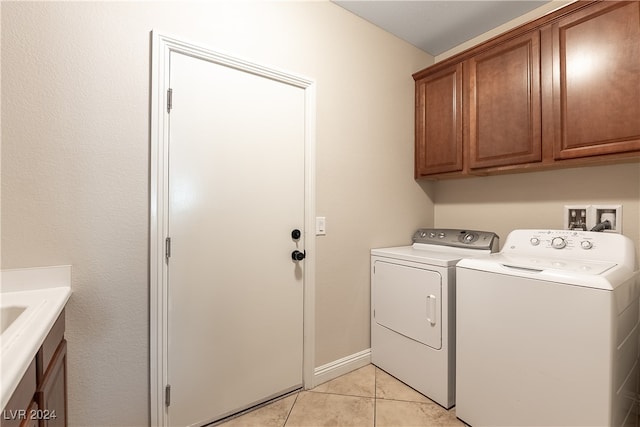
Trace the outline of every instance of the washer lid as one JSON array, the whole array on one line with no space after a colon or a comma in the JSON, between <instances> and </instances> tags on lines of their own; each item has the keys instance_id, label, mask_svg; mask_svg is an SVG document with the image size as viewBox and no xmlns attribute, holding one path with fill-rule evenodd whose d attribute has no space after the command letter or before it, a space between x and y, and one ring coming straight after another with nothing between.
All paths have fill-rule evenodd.
<instances>
[{"instance_id":1,"label":"washer lid","mask_svg":"<svg viewBox=\"0 0 640 427\"><path fill-rule=\"evenodd\" d=\"M617 264L609 262L582 260L538 258L532 257L516 257L503 254L503 258L501 262L503 266L523 269L540 270L557 270L569 273L573 273L591 275L599 275L616 266Z\"/></svg>"},{"instance_id":2,"label":"washer lid","mask_svg":"<svg viewBox=\"0 0 640 427\"><path fill-rule=\"evenodd\" d=\"M611 290L634 274L631 270L615 263L600 261L540 258L525 256L515 256L499 253L484 258L464 259L457 264L458 268L463 268L500 274L529 278L539 280L586 287L607 290Z\"/></svg>"}]
</instances>

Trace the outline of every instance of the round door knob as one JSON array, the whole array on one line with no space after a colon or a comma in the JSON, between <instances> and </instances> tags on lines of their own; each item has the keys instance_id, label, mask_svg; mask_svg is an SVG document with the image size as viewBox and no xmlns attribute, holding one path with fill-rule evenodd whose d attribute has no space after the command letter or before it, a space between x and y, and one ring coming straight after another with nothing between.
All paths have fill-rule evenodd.
<instances>
[{"instance_id":1,"label":"round door knob","mask_svg":"<svg viewBox=\"0 0 640 427\"><path fill-rule=\"evenodd\" d=\"M295 261L300 261L304 259L306 255L305 252L297 251L299 250L294 250L291 255L292 259Z\"/></svg>"},{"instance_id":2,"label":"round door knob","mask_svg":"<svg viewBox=\"0 0 640 427\"><path fill-rule=\"evenodd\" d=\"M295 229L291 231L291 236L293 240L297 240L300 239L301 235L301 231L299 229Z\"/></svg>"}]
</instances>

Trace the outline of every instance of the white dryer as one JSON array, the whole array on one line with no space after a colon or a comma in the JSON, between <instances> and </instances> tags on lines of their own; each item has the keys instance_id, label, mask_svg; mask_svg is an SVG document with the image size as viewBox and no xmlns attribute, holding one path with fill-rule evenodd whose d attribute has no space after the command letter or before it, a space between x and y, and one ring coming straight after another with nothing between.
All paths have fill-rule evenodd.
<instances>
[{"instance_id":1,"label":"white dryer","mask_svg":"<svg viewBox=\"0 0 640 427\"><path fill-rule=\"evenodd\" d=\"M453 406L455 401L455 265L463 257L486 255L498 249L498 236L490 232L444 229L420 229L414 233L412 246L375 249L371 250L371 353L372 363L446 408Z\"/></svg>"},{"instance_id":2,"label":"white dryer","mask_svg":"<svg viewBox=\"0 0 640 427\"><path fill-rule=\"evenodd\" d=\"M500 253L481 259L464 259L457 266L457 336L456 415L467 424L477 426L635 426L637 422L635 410L638 388L639 301L640 283L634 246L631 240L619 234L558 230L517 230L510 233Z\"/></svg>"}]
</instances>

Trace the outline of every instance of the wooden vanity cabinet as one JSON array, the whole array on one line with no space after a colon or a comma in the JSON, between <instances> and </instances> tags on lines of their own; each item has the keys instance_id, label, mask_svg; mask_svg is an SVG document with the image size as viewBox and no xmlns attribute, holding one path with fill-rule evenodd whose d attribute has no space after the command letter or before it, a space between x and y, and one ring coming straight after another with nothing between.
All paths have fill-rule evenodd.
<instances>
[{"instance_id":1,"label":"wooden vanity cabinet","mask_svg":"<svg viewBox=\"0 0 640 427\"><path fill-rule=\"evenodd\" d=\"M40 422L39 427L54 427L67 425L67 344L64 338L65 324L65 312L63 311L49 333L36 357L38 386L36 394L36 400L39 406Z\"/></svg>"},{"instance_id":2,"label":"wooden vanity cabinet","mask_svg":"<svg viewBox=\"0 0 640 427\"><path fill-rule=\"evenodd\" d=\"M67 425L67 346L64 338L65 324L65 314L64 309L51 329L3 411L2 418L0 425L4 427L54 427Z\"/></svg>"},{"instance_id":3,"label":"wooden vanity cabinet","mask_svg":"<svg viewBox=\"0 0 640 427\"><path fill-rule=\"evenodd\" d=\"M66 367L67 363L66 354L66 340L63 339L59 346L45 375L44 376L37 395L42 414L43 414L40 427L67 426L66 384Z\"/></svg>"},{"instance_id":4,"label":"wooden vanity cabinet","mask_svg":"<svg viewBox=\"0 0 640 427\"><path fill-rule=\"evenodd\" d=\"M20 426L23 427L40 427L40 422L37 415L39 413L39 409L38 405L36 401L32 401L27 411L28 417L24 419Z\"/></svg>"},{"instance_id":5,"label":"wooden vanity cabinet","mask_svg":"<svg viewBox=\"0 0 640 427\"><path fill-rule=\"evenodd\" d=\"M36 362L33 360L26 371L7 404L3 410L0 425L3 427L35 427L39 425L37 419L32 419L31 415L38 409L37 403L34 399L36 388Z\"/></svg>"},{"instance_id":6,"label":"wooden vanity cabinet","mask_svg":"<svg viewBox=\"0 0 640 427\"><path fill-rule=\"evenodd\" d=\"M560 19L551 26L553 41L553 75L554 159L567 159L636 151L640 150L640 1L620 2L606 2L596 3Z\"/></svg>"}]
</instances>

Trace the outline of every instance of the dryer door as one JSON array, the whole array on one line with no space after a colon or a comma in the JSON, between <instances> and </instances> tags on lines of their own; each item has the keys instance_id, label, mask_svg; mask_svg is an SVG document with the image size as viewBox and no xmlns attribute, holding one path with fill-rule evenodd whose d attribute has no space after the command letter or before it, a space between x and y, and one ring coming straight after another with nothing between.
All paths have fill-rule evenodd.
<instances>
[{"instance_id":1,"label":"dryer door","mask_svg":"<svg viewBox=\"0 0 640 427\"><path fill-rule=\"evenodd\" d=\"M385 261L375 260L372 281L372 295L375 321L380 325L435 349L442 349L442 317L441 313L442 299L442 275L435 271Z\"/></svg>"}]
</instances>

